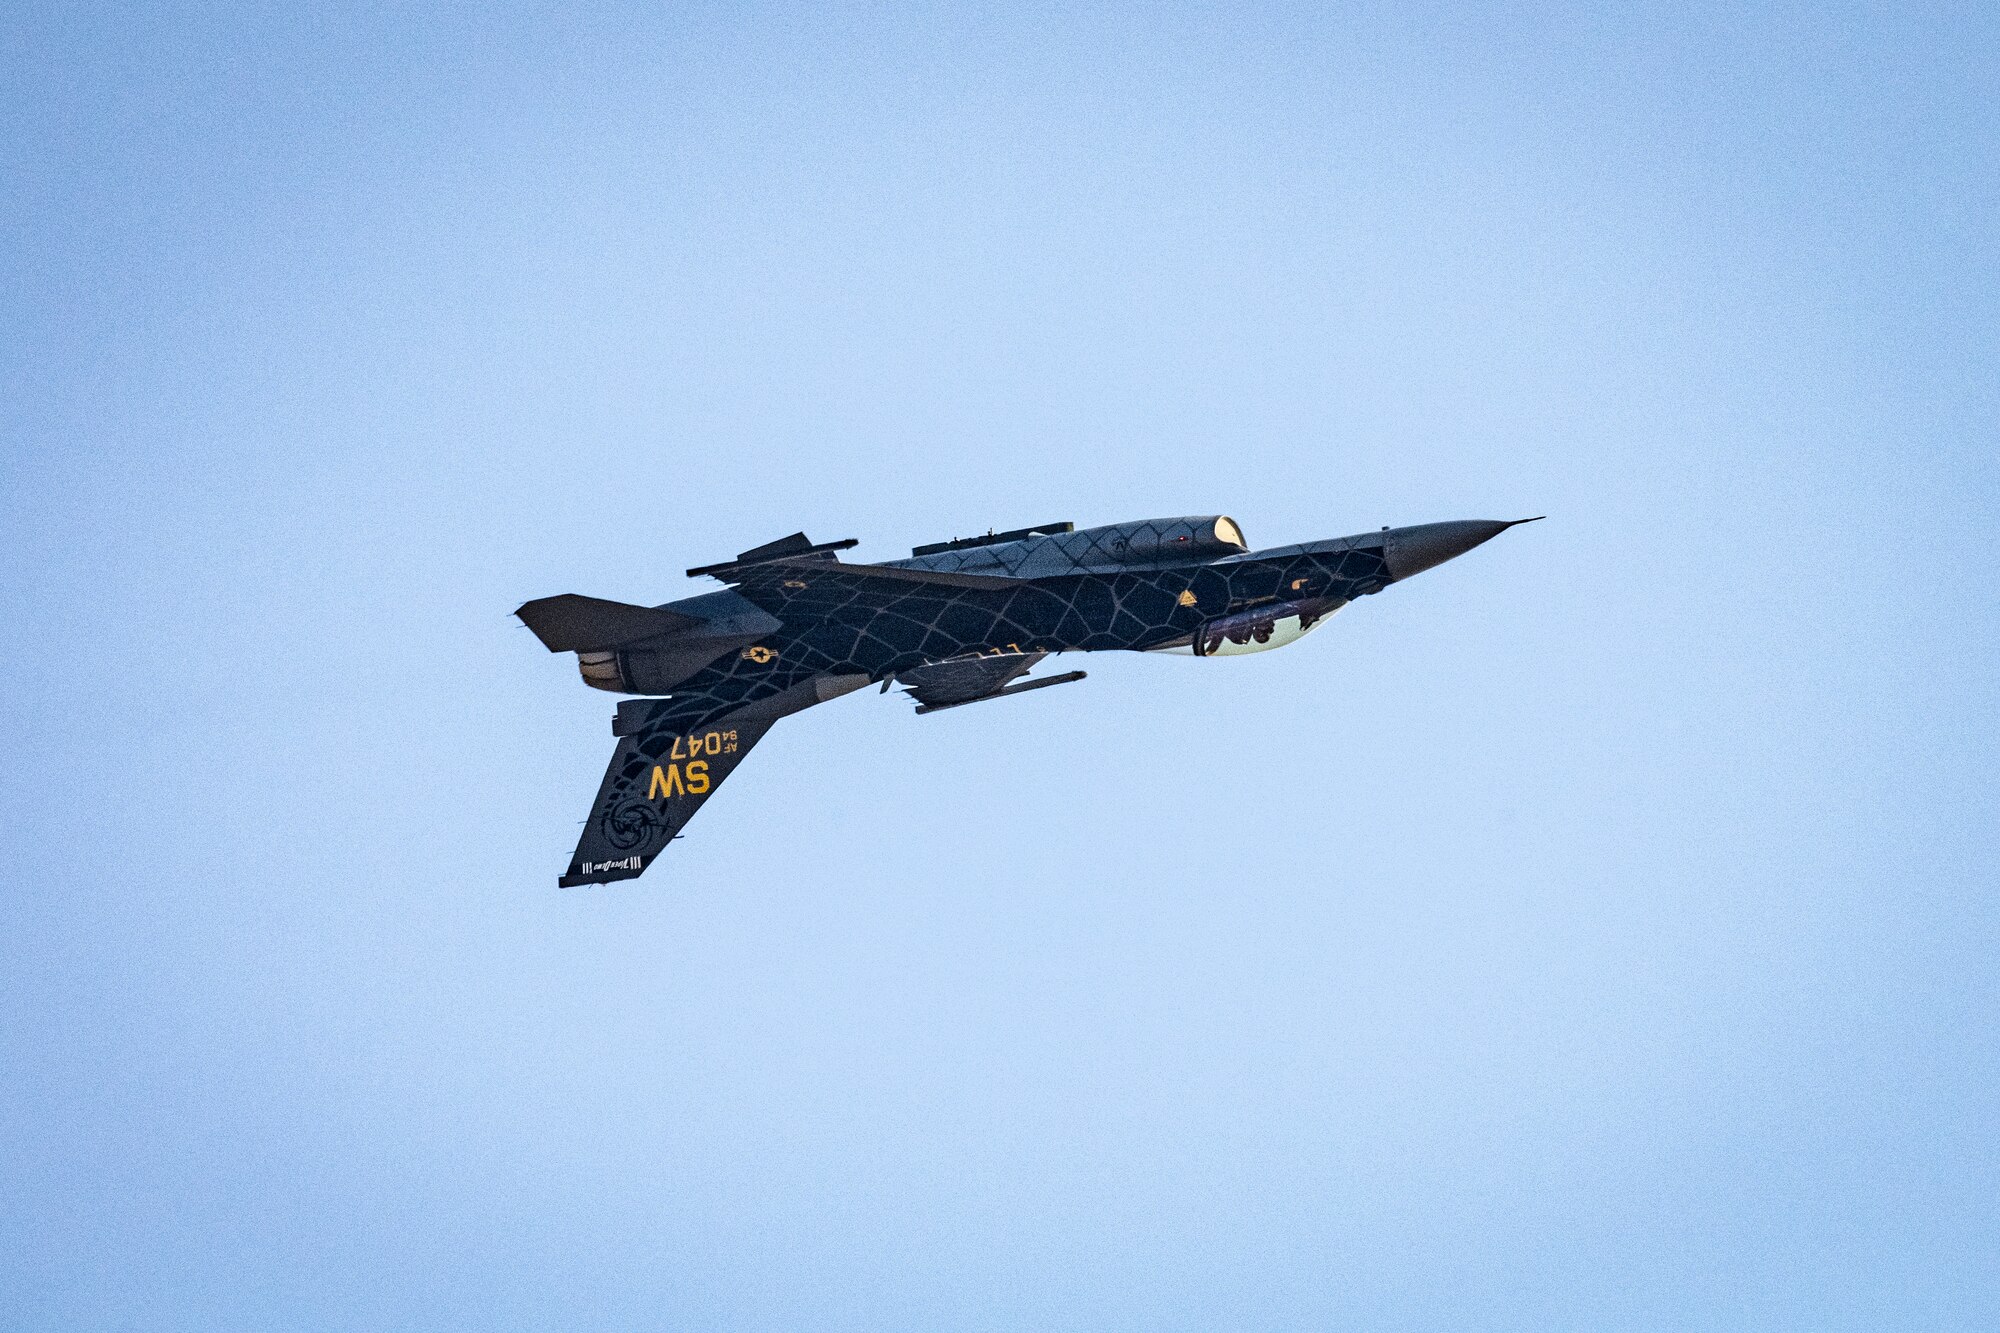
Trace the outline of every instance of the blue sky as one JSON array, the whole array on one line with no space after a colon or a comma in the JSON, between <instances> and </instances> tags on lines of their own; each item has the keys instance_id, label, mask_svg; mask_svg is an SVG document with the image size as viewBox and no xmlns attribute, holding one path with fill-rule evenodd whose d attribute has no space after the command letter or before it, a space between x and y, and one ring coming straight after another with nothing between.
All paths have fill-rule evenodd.
<instances>
[{"instance_id":1,"label":"blue sky","mask_svg":"<svg viewBox=\"0 0 2000 1333\"><path fill-rule=\"evenodd\" d=\"M19 1328L1978 1328L2000 1320L1994 586L1998 24L1984 7L947 7L63 9L5 19L0 586L12 639L0 725L0 1291ZM1440 518L1551 516L1351 610L1295 648L1241 660L1091 657L1086 683L931 717L865 693L784 723L645 879L602 891L554 889L608 752L609 705L508 617L524 598L571 590L649 604L702 590L679 571L801 528L872 559L986 528L1218 511L1264 546Z\"/></svg>"}]
</instances>

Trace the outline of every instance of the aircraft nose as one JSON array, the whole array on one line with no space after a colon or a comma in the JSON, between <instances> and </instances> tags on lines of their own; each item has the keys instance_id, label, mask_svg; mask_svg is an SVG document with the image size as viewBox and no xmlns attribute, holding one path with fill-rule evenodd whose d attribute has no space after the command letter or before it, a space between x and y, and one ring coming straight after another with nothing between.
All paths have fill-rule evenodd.
<instances>
[{"instance_id":1,"label":"aircraft nose","mask_svg":"<svg viewBox=\"0 0 2000 1333\"><path fill-rule=\"evenodd\" d=\"M1390 529L1384 535L1384 562L1392 579L1401 580L1450 560L1482 544L1510 527L1539 520L1532 518L1512 521L1466 520L1426 524Z\"/></svg>"}]
</instances>

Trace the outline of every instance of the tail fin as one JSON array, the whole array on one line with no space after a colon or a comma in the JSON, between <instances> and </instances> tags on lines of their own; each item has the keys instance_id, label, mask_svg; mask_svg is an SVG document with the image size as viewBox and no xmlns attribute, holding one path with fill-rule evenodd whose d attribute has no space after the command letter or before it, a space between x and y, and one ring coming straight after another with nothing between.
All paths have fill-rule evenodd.
<instances>
[{"instance_id":1,"label":"tail fin","mask_svg":"<svg viewBox=\"0 0 2000 1333\"><path fill-rule=\"evenodd\" d=\"M781 718L867 684L866 676L844 677L816 677L754 702L734 705L699 696L629 700L620 705L613 728L619 739L567 872L558 880L561 888L637 877L667 846L768 730Z\"/></svg>"},{"instance_id":2,"label":"tail fin","mask_svg":"<svg viewBox=\"0 0 2000 1333\"><path fill-rule=\"evenodd\" d=\"M563 594L525 602L515 613L552 652L576 652L601 650L647 638L698 628L702 621L660 608L649 608L573 594Z\"/></svg>"}]
</instances>

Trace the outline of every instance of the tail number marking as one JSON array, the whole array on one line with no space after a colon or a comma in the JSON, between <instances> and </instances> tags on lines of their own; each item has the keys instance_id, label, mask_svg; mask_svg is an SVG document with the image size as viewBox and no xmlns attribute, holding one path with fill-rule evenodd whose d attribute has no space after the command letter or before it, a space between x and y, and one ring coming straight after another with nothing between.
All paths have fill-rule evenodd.
<instances>
[{"instance_id":1,"label":"tail number marking","mask_svg":"<svg viewBox=\"0 0 2000 1333\"><path fill-rule=\"evenodd\" d=\"M738 734L735 730L723 731L710 731L703 734L674 738L668 756L668 760L677 761L705 756L718 756L735 753L738 748Z\"/></svg>"},{"instance_id":2,"label":"tail number marking","mask_svg":"<svg viewBox=\"0 0 2000 1333\"><path fill-rule=\"evenodd\" d=\"M714 731L674 738L665 764L656 764L652 769L649 782L648 800L681 795L706 795L712 784L707 758L735 754L739 748L739 738L736 730Z\"/></svg>"},{"instance_id":3,"label":"tail number marking","mask_svg":"<svg viewBox=\"0 0 2000 1333\"><path fill-rule=\"evenodd\" d=\"M685 795L705 795L711 786L706 760L694 760L686 763L683 778L683 765L676 763L654 766L651 773L648 794L648 800Z\"/></svg>"}]
</instances>

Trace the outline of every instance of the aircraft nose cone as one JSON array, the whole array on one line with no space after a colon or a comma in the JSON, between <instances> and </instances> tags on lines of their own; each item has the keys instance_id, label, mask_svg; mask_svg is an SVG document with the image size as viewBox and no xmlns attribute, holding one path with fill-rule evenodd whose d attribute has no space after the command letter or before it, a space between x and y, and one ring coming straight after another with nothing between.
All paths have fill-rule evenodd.
<instances>
[{"instance_id":1,"label":"aircraft nose cone","mask_svg":"<svg viewBox=\"0 0 2000 1333\"><path fill-rule=\"evenodd\" d=\"M1391 578L1401 580L1450 560L1482 544L1512 526L1538 520L1526 519L1513 521L1465 520L1418 525L1391 529L1384 534L1384 561Z\"/></svg>"}]
</instances>

